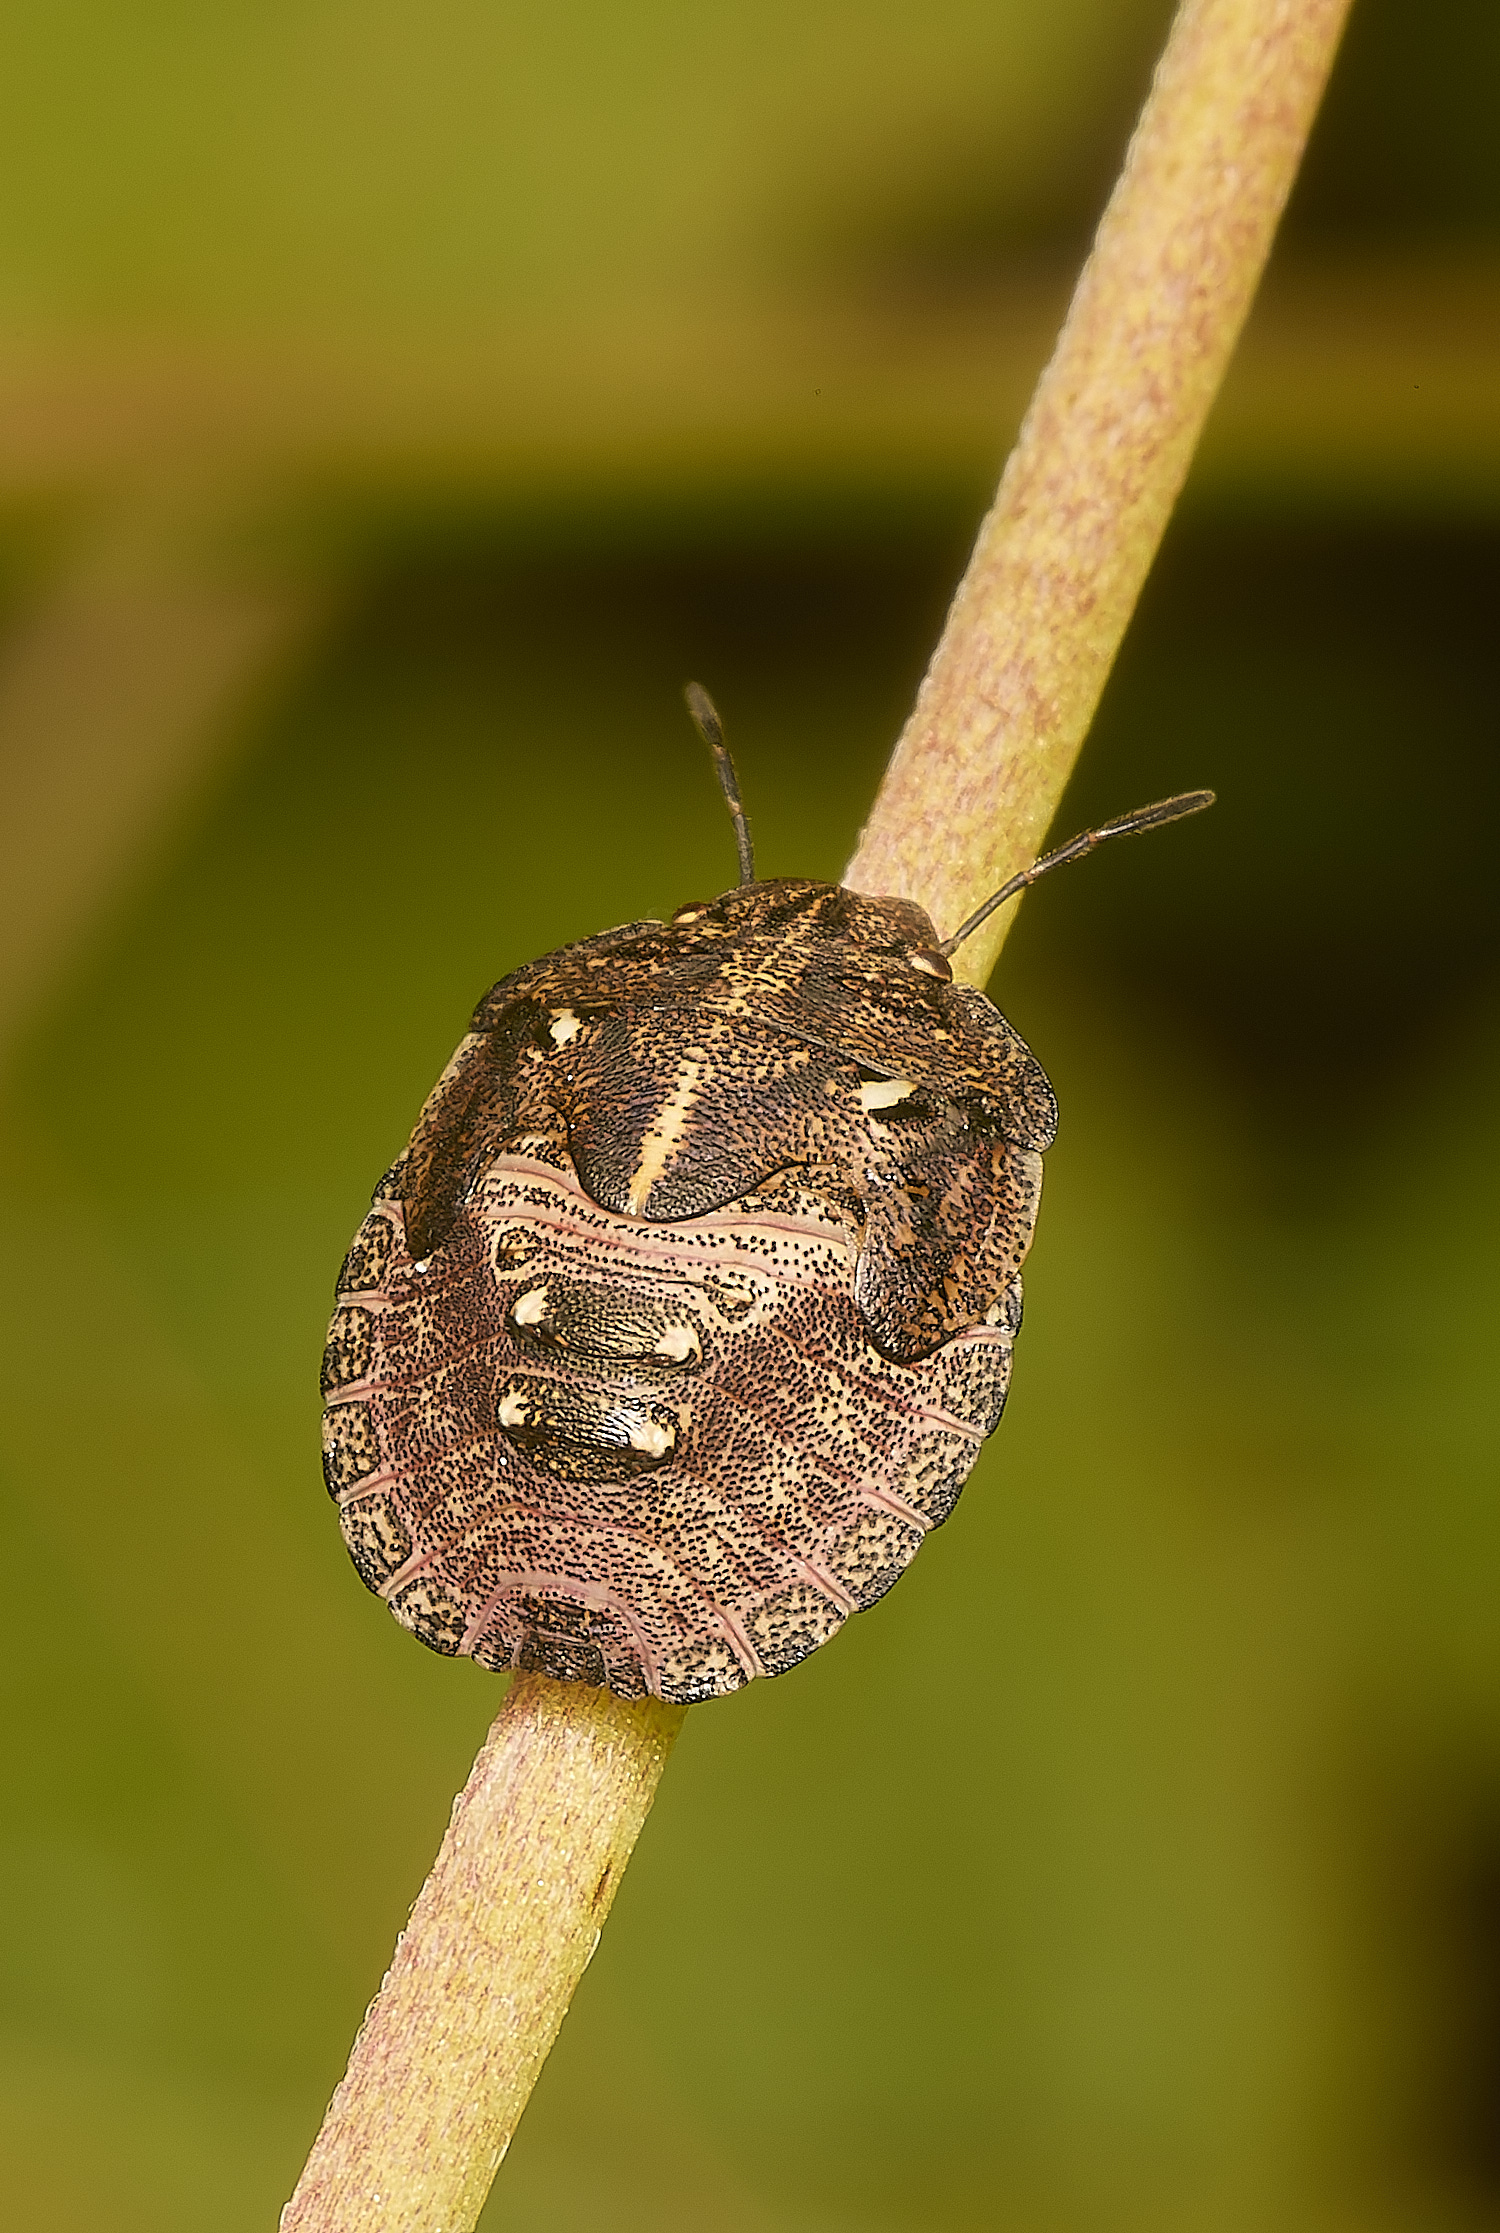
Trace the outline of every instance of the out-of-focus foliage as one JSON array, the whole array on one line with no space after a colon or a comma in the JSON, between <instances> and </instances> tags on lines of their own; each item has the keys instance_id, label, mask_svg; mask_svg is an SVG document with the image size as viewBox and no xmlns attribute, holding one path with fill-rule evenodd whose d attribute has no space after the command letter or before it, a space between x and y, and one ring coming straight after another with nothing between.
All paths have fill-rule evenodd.
<instances>
[{"instance_id":1,"label":"out-of-focus foliage","mask_svg":"<svg viewBox=\"0 0 1500 2233\"><path fill-rule=\"evenodd\" d=\"M0 190L11 217L0 264L2 297L21 318L229 323L454 320L493 324L519 305L662 286L778 278L791 258L869 221L910 231L914 216L989 206L1012 238L1080 210L1079 183L1106 185L1167 13L1160 0L944 0L918 10L900 0L725 0L710 11L681 0L515 6L488 0L318 0L302 8L248 0L122 10L95 0L14 9L0 119Z\"/></svg>"},{"instance_id":2,"label":"out-of-focus foliage","mask_svg":"<svg viewBox=\"0 0 1500 2233\"><path fill-rule=\"evenodd\" d=\"M484 2223L525 2233L1221 2232L1416 2233L1500 2225L1500 1633L1495 1616L1500 925L1492 897L1500 531L1485 473L1343 478L1340 496L1276 474L1275 428L1308 425L1272 382L1259 409L1265 467L1189 491L1063 813L1066 827L1192 782L1219 788L1215 815L1052 880L1029 901L993 989L1053 1075L1062 1102L1010 1411L955 1515L895 1593L794 1674L694 1715ZM725 883L733 846L677 690L698 673L727 712L766 872L839 873L987 496L977 453L820 451L682 449L665 414L615 425L608 494L562 463L555 479L391 481L384 458L295 499L323 575L298 652L238 691L190 802L140 821L12 1034L0 1111L0 1493L13 1589L0 1640L6 1773L0 1780L0 2172L8 2218L44 2233L237 2233L274 2222L498 1696L492 1678L423 1653L357 1585L317 1480L315 1371L333 1271L366 1198L485 985L533 952ZM478 9L35 8L12 26L3 286L15 342L55 328L57 381L121 324L171 345L189 327L313 332L485 321L568 299L601 324L637 289L884 289L914 329L1082 237L1141 90L1162 8ZM1493 12L1363 0L1286 238L1286 267L1343 277L1417 241L1433 267L1494 237L1500 150L1484 124ZM136 520L169 488L171 562L109 555L146 660L219 624L209 598L264 461L186 486L170 411L137 458ZM23 666L98 488L84 439L7 532L9 650ZM98 804L82 774L56 808L59 871ZM1353 413L1364 328L1329 322ZM762 397L784 372L774 356L722 369Z\"/></svg>"}]
</instances>

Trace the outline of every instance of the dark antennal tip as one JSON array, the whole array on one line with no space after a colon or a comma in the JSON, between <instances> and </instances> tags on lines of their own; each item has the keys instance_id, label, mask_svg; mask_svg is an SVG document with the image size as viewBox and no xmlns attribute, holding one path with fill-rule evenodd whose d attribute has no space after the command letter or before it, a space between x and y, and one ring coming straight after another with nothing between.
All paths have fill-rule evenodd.
<instances>
[{"instance_id":1,"label":"dark antennal tip","mask_svg":"<svg viewBox=\"0 0 1500 2233\"><path fill-rule=\"evenodd\" d=\"M1133 834L1138 831L1161 826L1204 810L1216 803L1216 795L1212 790L1203 789L1180 794L1133 811L1091 834L1097 839L1119 835Z\"/></svg>"},{"instance_id":2,"label":"dark antennal tip","mask_svg":"<svg viewBox=\"0 0 1500 2233\"><path fill-rule=\"evenodd\" d=\"M1215 792L1205 789L1185 793L1135 809L1094 829L1083 832L1016 875L989 898L937 951L947 958L1002 905L1051 870L1073 860L1080 859L1107 840L1157 828L1202 811L1215 804Z\"/></svg>"},{"instance_id":3,"label":"dark antennal tip","mask_svg":"<svg viewBox=\"0 0 1500 2233\"><path fill-rule=\"evenodd\" d=\"M752 841L733 763L725 742L722 722L712 700L706 690L694 680L684 686L684 698L691 717L714 757L717 775L735 830L741 885L755 881Z\"/></svg>"}]
</instances>

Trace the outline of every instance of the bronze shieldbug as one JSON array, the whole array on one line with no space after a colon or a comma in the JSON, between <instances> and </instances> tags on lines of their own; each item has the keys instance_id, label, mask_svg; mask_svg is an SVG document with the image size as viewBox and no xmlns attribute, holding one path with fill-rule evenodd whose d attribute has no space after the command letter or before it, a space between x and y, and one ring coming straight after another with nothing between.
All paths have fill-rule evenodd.
<instances>
[{"instance_id":1,"label":"bronze shieldbug","mask_svg":"<svg viewBox=\"0 0 1500 2233\"><path fill-rule=\"evenodd\" d=\"M947 956L1001 898L1102 839L1194 811L1211 795L1189 794L1087 834L1026 870L945 943L916 904L807 880L756 881L739 795L711 706L695 688L688 700L717 760L740 843L742 883L714 900L588 938L505 976L485 997L345 1258L323 1364L325 1476L357 1571L404 1625L437 1652L694 1703L791 1668L888 1589L953 1506L1005 1399L1055 1100L1041 1066L986 995L952 981Z\"/></svg>"}]
</instances>

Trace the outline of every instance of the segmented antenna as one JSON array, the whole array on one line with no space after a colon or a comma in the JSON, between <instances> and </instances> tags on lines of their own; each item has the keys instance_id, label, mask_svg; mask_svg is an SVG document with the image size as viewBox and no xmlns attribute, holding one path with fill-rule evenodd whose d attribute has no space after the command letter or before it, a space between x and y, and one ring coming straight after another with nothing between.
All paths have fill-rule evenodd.
<instances>
[{"instance_id":1,"label":"segmented antenna","mask_svg":"<svg viewBox=\"0 0 1500 2233\"><path fill-rule=\"evenodd\" d=\"M700 684L691 681L685 686L684 697L691 717L713 755L719 782L734 826L740 872L739 883L744 886L755 881L752 841L733 763L725 742L722 723L712 700Z\"/></svg>"},{"instance_id":2,"label":"segmented antenna","mask_svg":"<svg viewBox=\"0 0 1500 2233\"><path fill-rule=\"evenodd\" d=\"M1216 802L1212 790L1197 790L1141 807L1097 828L1082 832L1010 879L936 949L945 958L978 929L998 907L1056 867L1085 856L1104 841L1158 827L1204 810Z\"/></svg>"}]
</instances>

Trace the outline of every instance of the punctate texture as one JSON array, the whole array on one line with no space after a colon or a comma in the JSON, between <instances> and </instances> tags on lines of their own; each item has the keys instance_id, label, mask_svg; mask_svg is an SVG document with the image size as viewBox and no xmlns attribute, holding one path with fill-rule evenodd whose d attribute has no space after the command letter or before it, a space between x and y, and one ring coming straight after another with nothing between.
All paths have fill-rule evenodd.
<instances>
[{"instance_id":1,"label":"punctate texture","mask_svg":"<svg viewBox=\"0 0 1500 2233\"><path fill-rule=\"evenodd\" d=\"M789 1669L888 1589L953 1503L1003 1406L1054 1103L1043 1072L991 1002L952 981L921 910L809 882L761 883L561 950L504 980L488 995L348 1253L325 1355L325 1473L356 1568L405 1626L435 1650L688 1703Z\"/></svg>"}]
</instances>

